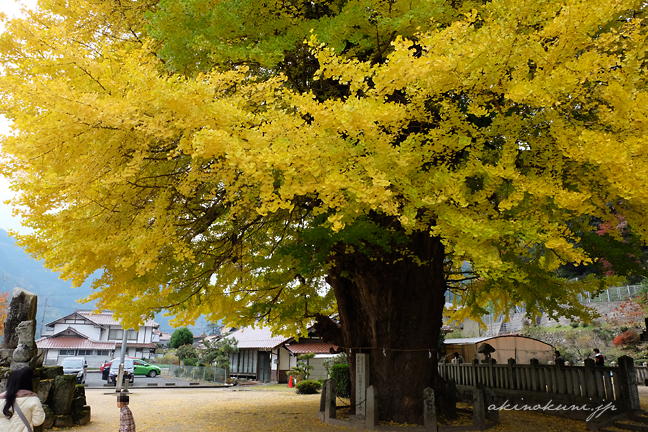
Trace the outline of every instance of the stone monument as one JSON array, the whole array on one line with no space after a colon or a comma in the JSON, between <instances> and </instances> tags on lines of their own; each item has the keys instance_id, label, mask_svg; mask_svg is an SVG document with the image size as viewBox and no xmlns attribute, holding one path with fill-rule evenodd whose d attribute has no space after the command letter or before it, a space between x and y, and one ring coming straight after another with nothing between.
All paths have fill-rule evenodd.
<instances>
[{"instance_id":1,"label":"stone monument","mask_svg":"<svg viewBox=\"0 0 648 432\"><path fill-rule=\"evenodd\" d=\"M90 407L86 405L85 390L82 385L76 385L76 375L64 375L62 366L47 367L43 366L45 351L37 349L35 339L37 304L38 299L36 295L20 288L15 288L5 322L3 347L0 351L0 392L4 391L10 371L30 366L34 371L34 391L38 394L46 414L45 424L34 428L34 432L38 432L53 427L69 427L75 424L84 425L90 421Z\"/></svg>"}]
</instances>

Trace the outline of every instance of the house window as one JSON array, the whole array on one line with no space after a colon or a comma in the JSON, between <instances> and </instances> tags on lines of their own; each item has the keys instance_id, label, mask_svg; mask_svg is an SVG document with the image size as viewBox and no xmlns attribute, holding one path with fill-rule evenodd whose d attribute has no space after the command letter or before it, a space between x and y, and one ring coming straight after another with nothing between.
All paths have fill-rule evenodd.
<instances>
[{"instance_id":1,"label":"house window","mask_svg":"<svg viewBox=\"0 0 648 432\"><path fill-rule=\"evenodd\" d=\"M138 332L134 330L128 330L127 335L127 339L130 341L136 341L138 336Z\"/></svg>"},{"instance_id":2,"label":"house window","mask_svg":"<svg viewBox=\"0 0 648 432\"><path fill-rule=\"evenodd\" d=\"M62 350L59 350L59 355L62 356L74 356L75 354L75 350L73 349L64 350L66 349Z\"/></svg>"},{"instance_id":3,"label":"house window","mask_svg":"<svg viewBox=\"0 0 648 432\"><path fill-rule=\"evenodd\" d=\"M78 355L81 356L92 356L94 350L85 349L81 349L79 350L78 351Z\"/></svg>"},{"instance_id":4,"label":"house window","mask_svg":"<svg viewBox=\"0 0 648 432\"><path fill-rule=\"evenodd\" d=\"M97 355L100 356L110 356L110 350L97 350Z\"/></svg>"},{"instance_id":5,"label":"house window","mask_svg":"<svg viewBox=\"0 0 648 432\"><path fill-rule=\"evenodd\" d=\"M109 332L109 340L122 340L123 336L123 330L121 329L111 329Z\"/></svg>"}]
</instances>

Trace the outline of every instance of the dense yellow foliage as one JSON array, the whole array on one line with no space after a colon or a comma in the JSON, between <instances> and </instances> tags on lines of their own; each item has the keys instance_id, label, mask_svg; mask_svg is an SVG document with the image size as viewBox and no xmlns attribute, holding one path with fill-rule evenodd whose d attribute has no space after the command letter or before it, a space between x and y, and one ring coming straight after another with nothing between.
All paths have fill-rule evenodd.
<instances>
[{"instance_id":1,"label":"dense yellow foliage","mask_svg":"<svg viewBox=\"0 0 648 432\"><path fill-rule=\"evenodd\" d=\"M476 307L492 299L501 306L541 299L544 307L557 309L571 302L582 287L545 286L541 292L523 288L534 281L534 271L551 271L564 262L586 263L591 259L577 246L579 231L591 216L606 221L621 214L642 238L648 238L648 131L645 63L646 32L635 1L562 1L498 0L479 5L441 25L430 19L413 40L396 36L383 62L365 61L336 53L313 33L307 42L321 64L315 80L332 80L349 86L349 97L322 100L286 85L282 73L258 80L247 66L183 76L167 72L158 56L159 43L144 34L144 13L155 3L45 0L27 19L8 22L1 40L0 110L15 122L16 135L3 137L3 171L19 194L13 202L35 234L18 237L20 245L77 285L100 272L95 296L101 308L116 309L128 324L165 306L189 323L201 314L242 324L253 322L257 306L280 301L282 307L270 314L283 325L303 327L304 312L334 312L333 296L320 282L323 268L306 275L288 254L274 254L276 246L295 237L313 218L324 214L331 234L343 231L361 217L375 212L396 218L407 232L427 230L442 239L448 256L457 267L466 260L483 280L464 299Z\"/></svg>"}]
</instances>

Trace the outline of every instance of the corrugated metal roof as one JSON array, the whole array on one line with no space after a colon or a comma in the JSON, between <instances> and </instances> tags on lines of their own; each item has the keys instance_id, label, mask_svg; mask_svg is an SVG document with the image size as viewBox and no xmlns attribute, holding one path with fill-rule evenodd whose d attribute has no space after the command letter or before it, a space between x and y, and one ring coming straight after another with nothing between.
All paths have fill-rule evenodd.
<instances>
[{"instance_id":1,"label":"corrugated metal roof","mask_svg":"<svg viewBox=\"0 0 648 432\"><path fill-rule=\"evenodd\" d=\"M288 350L295 354L315 353L316 354L331 354L331 348L335 351L339 348L335 345L329 343L314 341L306 341L302 342L294 342L284 345Z\"/></svg>"},{"instance_id":2,"label":"corrugated metal roof","mask_svg":"<svg viewBox=\"0 0 648 432\"><path fill-rule=\"evenodd\" d=\"M489 340L499 338L512 338L510 337L530 339L536 341L541 342L547 345L551 345L547 343L537 339L521 335L513 334L508 335L488 336L473 338L463 338L449 339L445 339L444 343L447 345L464 345L475 344Z\"/></svg>"},{"instance_id":3,"label":"corrugated metal roof","mask_svg":"<svg viewBox=\"0 0 648 432\"><path fill-rule=\"evenodd\" d=\"M233 338L238 341L238 348L265 348L269 349L274 348L290 338L291 337L279 336L273 336L270 327L264 327L256 329L249 326L225 336L229 338Z\"/></svg>"},{"instance_id":4,"label":"corrugated metal roof","mask_svg":"<svg viewBox=\"0 0 648 432\"><path fill-rule=\"evenodd\" d=\"M115 342L100 342L78 337L74 337L60 336L62 337L50 338L42 338L36 341L37 348L42 349L87 349L110 350L115 350Z\"/></svg>"}]
</instances>

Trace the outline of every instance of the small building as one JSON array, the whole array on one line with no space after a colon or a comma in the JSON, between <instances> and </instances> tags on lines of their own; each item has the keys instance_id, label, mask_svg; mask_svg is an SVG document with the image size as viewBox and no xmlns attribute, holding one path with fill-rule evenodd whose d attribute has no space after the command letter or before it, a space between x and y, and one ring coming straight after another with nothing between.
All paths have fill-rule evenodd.
<instances>
[{"instance_id":1,"label":"small building","mask_svg":"<svg viewBox=\"0 0 648 432\"><path fill-rule=\"evenodd\" d=\"M159 343L164 347L168 348L170 344L170 340L172 335L169 333L163 332L159 332Z\"/></svg>"},{"instance_id":2,"label":"small building","mask_svg":"<svg viewBox=\"0 0 648 432\"><path fill-rule=\"evenodd\" d=\"M298 342L293 338L284 343L279 351L280 355L284 357L285 361L280 361L280 365L291 365L284 369L279 369L278 382L287 384L288 378L287 378L290 367L295 366L298 360L299 355L312 353L316 355L312 358L304 361L313 367L310 373L310 379L316 380L321 378L325 379L329 378L323 363L327 359L337 356L337 351L338 347L332 344L324 342L321 339L309 337L310 338L300 338Z\"/></svg>"},{"instance_id":3,"label":"small building","mask_svg":"<svg viewBox=\"0 0 648 432\"><path fill-rule=\"evenodd\" d=\"M63 357L70 356L85 356L90 368L98 367L105 361L115 356L115 352L121 350L123 331L122 327L114 318L112 312L103 312L97 314L87 310L78 310L70 314L47 324L40 338L36 342L37 348L46 350L45 365L59 364ZM141 358L154 358L160 335L154 331L160 327L154 321L148 320L137 330L133 329L127 330L127 356Z\"/></svg>"},{"instance_id":4,"label":"small building","mask_svg":"<svg viewBox=\"0 0 648 432\"><path fill-rule=\"evenodd\" d=\"M471 363L476 357L480 362L484 359L483 355L478 353L479 348L482 344L486 343L492 346L496 350L490 356L500 364L507 363L509 358L515 359L516 363L527 364L534 358L539 360L540 364L545 364L552 360L554 350L553 346L537 339L519 335L502 335L500 336L490 336L471 338L447 339L445 341L446 350L445 355L440 361L444 359L449 362L453 357L454 352L458 352L466 363Z\"/></svg>"},{"instance_id":5,"label":"small building","mask_svg":"<svg viewBox=\"0 0 648 432\"><path fill-rule=\"evenodd\" d=\"M234 339L238 342L239 353L230 354L230 376L234 377L259 381L276 381L279 362L279 357L278 350L280 345L289 338L284 336L273 336L270 328L266 327L257 328L245 327L230 334L224 337Z\"/></svg>"},{"instance_id":6,"label":"small building","mask_svg":"<svg viewBox=\"0 0 648 432\"><path fill-rule=\"evenodd\" d=\"M301 338L297 341L292 337L280 336L273 336L270 327L255 328L246 327L223 337L236 339L238 343L239 352L230 356L230 376L234 377L251 379L259 381L275 381L282 383L288 383L288 371L297 364L299 354L314 353L314 358L307 360L307 364L315 366L311 374L311 379L326 378L326 373L322 363L326 358L336 356L330 352L338 348L334 345L322 342L309 328L309 336Z\"/></svg>"}]
</instances>

